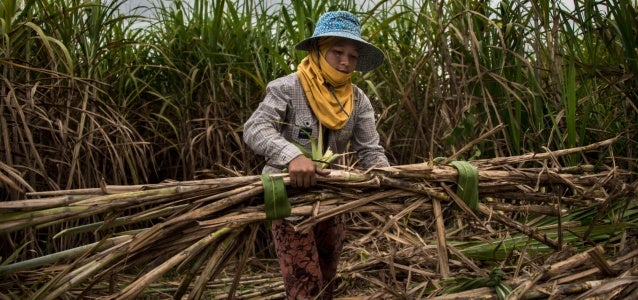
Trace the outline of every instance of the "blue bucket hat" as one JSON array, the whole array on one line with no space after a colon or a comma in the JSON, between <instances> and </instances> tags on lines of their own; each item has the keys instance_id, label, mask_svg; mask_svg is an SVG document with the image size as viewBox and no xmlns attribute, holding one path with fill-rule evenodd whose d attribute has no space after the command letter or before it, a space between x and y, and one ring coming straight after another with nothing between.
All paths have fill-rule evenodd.
<instances>
[{"instance_id":1,"label":"blue bucket hat","mask_svg":"<svg viewBox=\"0 0 638 300\"><path fill-rule=\"evenodd\" d=\"M322 37L340 37L354 40L360 44L359 51L359 58L355 70L364 72L372 70L380 66L384 60L384 54L380 49L361 38L360 27L360 23L354 14L346 11L333 11L324 13L319 19L312 36L303 40L296 45L294 49L307 51L311 50L315 41Z\"/></svg>"}]
</instances>

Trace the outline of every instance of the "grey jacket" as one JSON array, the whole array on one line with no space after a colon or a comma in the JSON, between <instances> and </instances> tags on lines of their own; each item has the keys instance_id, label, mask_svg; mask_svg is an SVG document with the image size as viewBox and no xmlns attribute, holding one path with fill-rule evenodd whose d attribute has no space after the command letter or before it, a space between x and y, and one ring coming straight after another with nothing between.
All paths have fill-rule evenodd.
<instances>
[{"instance_id":1,"label":"grey jacket","mask_svg":"<svg viewBox=\"0 0 638 300\"><path fill-rule=\"evenodd\" d=\"M277 173L286 167L291 160L302 153L295 144L302 146L310 152L311 148L311 140L317 141L319 132L318 121L308 103L297 74L293 73L268 82L265 98L244 125L243 137L245 142L256 154L264 156L268 161L262 173ZM328 136L328 144L333 152L337 154L346 153L349 145L357 155L359 167L364 168L390 166L383 148L379 143L379 137L375 124L374 110L367 96L357 86L353 85L355 106L347 123L342 129L334 131L330 130Z\"/></svg>"}]
</instances>

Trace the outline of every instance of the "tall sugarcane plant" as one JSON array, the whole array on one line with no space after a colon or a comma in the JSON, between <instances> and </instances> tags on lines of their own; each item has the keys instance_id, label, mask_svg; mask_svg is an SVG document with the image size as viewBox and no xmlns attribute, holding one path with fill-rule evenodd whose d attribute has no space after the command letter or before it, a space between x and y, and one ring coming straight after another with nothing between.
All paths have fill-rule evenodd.
<instances>
[{"instance_id":1,"label":"tall sugarcane plant","mask_svg":"<svg viewBox=\"0 0 638 300\"><path fill-rule=\"evenodd\" d=\"M218 1L164 2L126 14L122 0L102 4L77 1L3 1L3 5L3 95L3 161L7 163L5 184L18 193L23 190L96 186L104 179L109 183L154 182L168 178L183 179L193 178L201 168L223 175L231 164L243 173L254 173L261 168L261 161L252 157L241 141L241 126L264 95L266 82L294 70L303 53L294 51L292 46L302 37L311 35L317 16L327 9L355 10L362 22L362 34L386 53L385 63L376 71L355 76L355 82L367 92L377 110L382 141L394 163L410 163L447 155L488 131L493 138L479 143L468 157L478 153L484 156L513 155L550 146L573 147L621 134L628 139L618 154L627 158L636 151L631 139L637 114L633 91L633 48L629 33L635 25L635 3L630 1L575 1L573 8L549 1L501 1L493 6L485 1L422 2L405 0L362 3L327 1L293 1L292 10L281 10L278 3ZM24 173L25 182L8 174ZM571 164L577 164L581 158L573 157Z\"/></svg>"}]
</instances>

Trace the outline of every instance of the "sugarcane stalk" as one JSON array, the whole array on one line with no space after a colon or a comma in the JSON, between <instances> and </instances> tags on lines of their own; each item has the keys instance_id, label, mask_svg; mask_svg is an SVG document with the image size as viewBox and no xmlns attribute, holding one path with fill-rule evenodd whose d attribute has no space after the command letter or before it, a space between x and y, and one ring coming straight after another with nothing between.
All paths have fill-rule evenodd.
<instances>
[{"instance_id":1,"label":"sugarcane stalk","mask_svg":"<svg viewBox=\"0 0 638 300\"><path fill-rule=\"evenodd\" d=\"M210 279L215 277L221 270L223 265L232 254L236 252L238 241L236 239L241 230L235 230L230 233L219 244L216 248L213 254L209 259L205 267L196 280L192 289L188 297L189 300L200 299L203 293L206 289L206 284Z\"/></svg>"},{"instance_id":2,"label":"sugarcane stalk","mask_svg":"<svg viewBox=\"0 0 638 300\"><path fill-rule=\"evenodd\" d=\"M449 200L446 194L442 192L438 189L427 186L422 183L416 183L398 179L389 177L381 177L381 185L383 186L392 187L416 193L425 195L445 201Z\"/></svg>"},{"instance_id":3,"label":"sugarcane stalk","mask_svg":"<svg viewBox=\"0 0 638 300\"><path fill-rule=\"evenodd\" d=\"M434 216L436 224L436 239L438 251L439 269L442 278L446 278L450 276L450 269L448 263L448 259L446 243L445 232L445 227L443 219L441 205L439 199L432 199L433 208L434 212Z\"/></svg>"},{"instance_id":4,"label":"sugarcane stalk","mask_svg":"<svg viewBox=\"0 0 638 300\"><path fill-rule=\"evenodd\" d=\"M504 164L518 164L524 162L551 159L557 157L578 153L582 153L610 145L617 141L619 137L615 137L602 141L579 147L544 152L542 153L530 153L518 156L500 157L479 160L475 160L477 164L499 165Z\"/></svg>"},{"instance_id":5,"label":"sugarcane stalk","mask_svg":"<svg viewBox=\"0 0 638 300\"><path fill-rule=\"evenodd\" d=\"M232 212L218 218L210 219L202 221L198 221L199 226L203 228L233 227L239 227L250 224L267 220L266 215L262 207L252 207L239 212ZM385 203L382 205L373 204L361 206L350 210L348 212L358 213L363 212L368 213L373 212L402 211L401 216L403 216L410 211L414 209L421 211L433 210L431 204L425 203L420 203L414 208L406 206L406 204L394 203ZM312 216L316 207L313 203L312 205L298 205L292 207L291 216ZM337 206L347 202L347 199L333 201L318 201L314 204L321 202L318 208L318 213L325 213L327 210L336 208Z\"/></svg>"},{"instance_id":6,"label":"sugarcane stalk","mask_svg":"<svg viewBox=\"0 0 638 300\"><path fill-rule=\"evenodd\" d=\"M546 236L539 233L535 231L535 230L508 218L505 217L498 214L494 214L491 209L484 204L479 203L479 210L484 216L488 216L499 222L512 228L542 243L556 250L560 250L560 245L555 241Z\"/></svg>"},{"instance_id":7,"label":"sugarcane stalk","mask_svg":"<svg viewBox=\"0 0 638 300\"><path fill-rule=\"evenodd\" d=\"M447 249L449 249L450 253L455 256L463 262L466 266L470 267L473 271L477 273L481 276L488 276L488 272L487 272L480 268L470 259L464 254L454 246L450 244L451 245L447 245Z\"/></svg>"},{"instance_id":8,"label":"sugarcane stalk","mask_svg":"<svg viewBox=\"0 0 638 300\"><path fill-rule=\"evenodd\" d=\"M72 207L64 206L66 207L50 208L45 210L10 213L0 215L0 233L9 233L34 226L43 223L68 218L75 218L80 212L84 212L91 209L89 206L76 206Z\"/></svg>"},{"instance_id":9,"label":"sugarcane stalk","mask_svg":"<svg viewBox=\"0 0 638 300\"><path fill-rule=\"evenodd\" d=\"M285 290L283 282L271 282L273 283L268 283L258 286L252 287L251 289L239 292L236 296L242 299L258 299L262 300L273 299L281 299L285 298ZM214 299L221 300L230 298L228 294L225 291L214 295Z\"/></svg>"},{"instance_id":10,"label":"sugarcane stalk","mask_svg":"<svg viewBox=\"0 0 638 300\"><path fill-rule=\"evenodd\" d=\"M217 187L224 187L239 186L259 181L259 176L253 176L245 176L218 178L198 180L165 182L154 184L130 185L107 185L102 188L92 188L78 189L62 190L38 191L28 192L25 196L34 198L39 197L50 197L72 195L92 195L94 196L110 194L117 194L174 187L179 186L198 186L208 190Z\"/></svg>"},{"instance_id":11,"label":"sugarcane stalk","mask_svg":"<svg viewBox=\"0 0 638 300\"><path fill-rule=\"evenodd\" d=\"M56 208L63 206L67 206L71 204L76 202L94 197L93 195L81 194L77 195L67 195L56 197L52 197L41 199L30 199L24 200L6 201L0 202L0 213L18 212L25 211L32 211Z\"/></svg>"},{"instance_id":12,"label":"sugarcane stalk","mask_svg":"<svg viewBox=\"0 0 638 300\"><path fill-rule=\"evenodd\" d=\"M528 214L539 214L551 216L558 216L559 212L563 214L567 212L567 209L563 209L559 211L558 206L551 206L529 205L516 205L505 203L487 203L486 205L493 210L497 210L507 212L520 212Z\"/></svg>"},{"instance_id":13,"label":"sugarcane stalk","mask_svg":"<svg viewBox=\"0 0 638 300\"><path fill-rule=\"evenodd\" d=\"M51 300L59 298L64 293L73 287L85 281L86 279L117 260L124 255L128 241L126 241L103 251L105 251L105 255L95 260L82 264L78 268L73 270L61 279L60 280L61 284L54 286L48 286L40 290L37 294L48 293L42 299L47 300ZM49 293L50 288L58 288L50 292Z\"/></svg>"},{"instance_id":14,"label":"sugarcane stalk","mask_svg":"<svg viewBox=\"0 0 638 300\"><path fill-rule=\"evenodd\" d=\"M163 262L139 280L128 284L120 294L124 298L137 296L145 287L133 287L137 284L148 286L174 265L180 271L191 262L192 271L209 255L198 251L220 240L201 242L220 230L236 230L265 220L262 203L252 203L262 194L259 178L254 176L249 178L230 178L133 186L106 186L99 189L75 190L58 193L28 193L33 197L52 197L18 201L10 205L0 205L0 221L4 216L9 221L0 223L14 233L19 226L42 228L81 218L99 218L108 213L114 216L125 211L145 209L133 216L123 216L110 222L99 222L62 230L55 237L87 232L102 227L128 224L174 214L150 228L137 229L138 233L98 248L103 252L78 260L48 287L41 289L40 296L53 290L53 295L60 296L87 281L98 285L102 277L116 267L124 269L155 260ZM357 242L375 242L381 235L394 243L406 246L406 251L391 249L393 271L433 278L441 275L417 269L427 255L436 256L436 246L415 233L401 228L399 220L411 221L411 215L426 214L436 217L438 234L445 231L440 225L446 222L441 204L464 203L452 196L449 187L456 183L458 173L454 168L427 163L374 169L364 173L333 170L329 176L320 176L318 185L311 191L293 190L303 195L291 198L292 215L308 216L296 229L305 230L318 222L342 213L366 212L382 225L367 223L370 233ZM555 248L560 244L542 233L544 227L533 222L521 223L493 211L555 214L558 208L551 205L560 197L560 203L575 206L586 206L612 194L611 202L636 192L632 185L623 186L609 180L617 176L620 183L625 173L614 170L597 174L582 175L583 170L571 173L562 168L514 169L483 168L485 162L471 162L479 167L479 190L482 196L496 198L500 201L480 205L478 215L467 207L462 212L483 224L485 235L470 237L490 242L498 238L508 250L519 246L521 239ZM72 248L67 255L64 251L0 269L2 274L35 268L64 258L73 259L85 252ZM464 253L463 244L447 248L462 261L448 259L450 272L456 269L480 271ZM614 263L590 253L589 259L598 259L598 267L578 275L599 273L605 276L612 276ZM507 230L493 232L488 224L492 220L521 233L510 239ZM460 224L466 220L458 215L460 211L452 211L458 222L452 232L473 226ZM569 195L549 193L556 186L566 188L573 192ZM216 277L210 266L198 280ZM387 264L387 254L367 253ZM572 241L579 238L578 228L568 230ZM624 224L614 223L605 228L616 230L623 228ZM506 200L524 200L523 205L505 203ZM444 242L452 244L454 236L449 232ZM195 297L204 287L204 283L197 283ZM436 262L433 258L427 262L429 268L435 268ZM192 278L183 280L182 294ZM276 174L289 184L288 174ZM556 282L577 278L568 276L560 277ZM565 220L571 212L562 211ZM434 203L431 199L438 199L438 208ZM529 252L520 256L528 259ZM563 228L568 224L558 221ZM506 245L513 240L514 246ZM128 261L121 260L124 254Z\"/></svg>"},{"instance_id":15,"label":"sugarcane stalk","mask_svg":"<svg viewBox=\"0 0 638 300\"><path fill-rule=\"evenodd\" d=\"M450 294L438 296L429 299L436 300L448 300L469 299L478 300L482 299L491 300L496 300L497 296L494 288L488 287L484 287L461 292Z\"/></svg>"},{"instance_id":16,"label":"sugarcane stalk","mask_svg":"<svg viewBox=\"0 0 638 300\"><path fill-rule=\"evenodd\" d=\"M254 183L247 186L241 187L229 192L223 193L226 197L204 206L175 217L159 224L151 228L135 239L132 243L131 247L132 251L137 251L142 247L146 241L155 238L160 238L170 232L167 228L172 227L179 227L180 225L195 221L208 215L244 202L252 197L260 195L263 191L262 183Z\"/></svg>"},{"instance_id":17,"label":"sugarcane stalk","mask_svg":"<svg viewBox=\"0 0 638 300\"><path fill-rule=\"evenodd\" d=\"M0 274L8 274L31 269L48 264L52 264L65 259L72 259L78 257L83 254L88 250L93 248L98 245L101 245L94 250L100 251L128 241L133 237L129 235L125 235L107 239L105 242L97 242L66 250L35 258L11 264L0 266Z\"/></svg>"},{"instance_id":18,"label":"sugarcane stalk","mask_svg":"<svg viewBox=\"0 0 638 300\"><path fill-rule=\"evenodd\" d=\"M595 287L601 286L604 281L602 280L592 280L590 281L579 282L561 285L557 285L552 291L552 295L556 296L565 295L572 295L582 293L590 290Z\"/></svg>"},{"instance_id":19,"label":"sugarcane stalk","mask_svg":"<svg viewBox=\"0 0 638 300\"><path fill-rule=\"evenodd\" d=\"M590 276L597 274L601 270L597 267L594 267L581 272L563 277L556 280L556 284L562 284L567 283ZM638 248L629 253L608 262L609 266L613 267L620 264L638 257Z\"/></svg>"},{"instance_id":20,"label":"sugarcane stalk","mask_svg":"<svg viewBox=\"0 0 638 300\"><path fill-rule=\"evenodd\" d=\"M182 198L177 195L154 195L147 197L143 197L137 200L139 203L134 203L114 205L91 205L85 210L73 215L57 218L58 219L44 221L39 223L34 226L37 229L47 228L59 224L75 220L80 220L84 218L89 218L95 216L100 216L101 214L105 214L136 208L142 206L157 205L161 203L173 201L173 205L178 205L178 200L175 198Z\"/></svg>"},{"instance_id":21,"label":"sugarcane stalk","mask_svg":"<svg viewBox=\"0 0 638 300\"><path fill-rule=\"evenodd\" d=\"M517 200L524 201L530 203L545 203L552 204L558 202L558 196L554 194L544 193L540 192L520 191L513 192L505 191L490 191L486 189L483 189L485 194L490 195L495 195L501 199L506 199L510 201ZM592 206L595 202L591 200L584 199L580 199L576 197L561 197L560 200L562 203L567 204L573 206L584 207L588 207Z\"/></svg>"},{"instance_id":22,"label":"sugarcane stalk","mask_svg":"<svg viewBox=\"0 0 638 300\"><path fill-rule=\"evenodd\" d=\"M426 201L430 201L430 199L424 198L422 197L410 204L397 214L393 215L391 219L387 221L383 228L379 230L378 235L382 234L392 226L396 224L400 220L413 211L419 208L423 207ZM436 206L433 204L436 199L432 199L431 202L435 212L436 212ZM439 208L440 210L440 203Z\"/></svg>"},{"instance_id":23,"label":"sugarcane stalk","mask_svg":"<svg viewBox=\"0 0 638 300\"><path fill-rule=\"evenodd\" d=\"M315 217L311 217L294 226L295 230L300 231L307 230L311 226L317 223L335 216L339 214L364 205L374 201L381 200L381 199L395 197L402 194L406 196L406 193L402 191L393 190L389 191L386 191L370 195L366 197L352 201L334 208L333 209L329 209L324 212L320 213Z\"/></svg>"},{"instance_id":24,"label":"sugarcane stalk","mask_svg":"<svg viewBox=\"0 0 638 300\"><path fill-rule=\"evenodd\" d=\"M497 183L502 182L507 183L510 189L514 183L534 185L538 183L543 185L552 184L561 184L580 189L579 185L587 184L591 183L591 179L586 177L573 174L563 174L552 172L537 173L523 169L517 170L506 170L484 169L478 168L479 185L488 183ZM424 179L429 182L441 182L456 183L458 176L458 171L453 167L445 165L438 165L432 166L428 163L415 164L393 167L382 168L377 171L387 178L420 179ZM471 164L481 166L476 161L472 161Z\"/></svg>"},{"instance_id":25,"label":"sugarcane stalk","mask_svg":"<svg viewBox=\"0 0 638 300\"><path fill-rule=\"evenodd\" d=\"M151 270L130 284L126 286L123 290L107 298L112 299L134 299L145 288L152 282L159 278L161 276L167 271L182 261L191 257L194 253L198 253L205 247L217 240L224 237L234 229L227 227L225 227L209 234L187 248L173 256L159 266Z\"/></svg>"},{"instance_id":26,"label":"sugarcane stalk","mask_svg":"<svg viewBox=\"0 0 638 300\"><path fill-rule=\"evenodd\" d=\"M153 190L132 192L94 197L77 201L72 203L68 206L32 211L9 213L0 215L0 233L5 233L12 232L29 227L37 227L43 224L47 227L64 222L89 216L109 211L116 207L129 206L142 203L149 200L160 199L167 202L167 195L172 195L184 192L191 192L196 191L199 187L187 186L177 186L175 187Z\"/></svg>"},{"instance_id":27,"label":"sugarcane stalk","mask_svg":"<svg viewBox=\"0 0 638 300\"><path fill-rule=\"evenodd\" d=\"M183 276L177 289L173 296L174 299L181 299L186 292L189 287L189 285L195 277L198 270L202 267L209 257L210 254L215 251L213 247L209 247L209 248L201 252L193 262L187 270L179 272L184 275ZM177 271L180 271L181 267L177 267Z\"/></svg>"},{"instance_id":28,"label":"sugarcane stalk","mask_svg":"<svg viewBox=\"0 0 638 300\"><path fill-rule=\"evenodd\" d=\"M440 164L444 165L449 163L455 159L461 154L473 148L473 146L480 142L484 140L488 137L500 131L505 125L503 124L498 124L498 125L491 129L487 132L482 134L482 135L466 144L452 155L449 157L444 159Z\"/></svg>"},{"instance_id":29,"label":"sugarcane stalk","mask_svg":"<svg viewBox=\"0 0 638 300\"><path fill-rule=\"evenodd\" d=\"M371 174L352 172L341 170L331 170L330 174L323 176L318 176L318 181L328 181L333 183L340 182L347 183L364 182L368 182L374 179L374 176ZM376 185L370 185L370 187L374 187ZM376 186L378 187L378 181Z\"/></svg>"},{"instance_id":30,"label":"sugarcane stalk","mask_svg":"<svg viewBox=\"0 0 638 300\"><path fill-rule=\"evenodd\" d=\"M155 189L128 192L104 195L93 197L89 199L79 201L71 204L72 205L78 205L87 206L96 205L114 207L124 205L129 205L132 203L142 203L145 199L154 197L155 196L161 196L192 193L203 189L204 187L200 186L178 185L178 186Z\"/></svg>"},{"instance_id":31,"label":"sugarcane stalk","mask_svg":"<svg viewBox=\"0 0 638 300\"><path fill-rule=\"evenodd\" d=\"M595 247L589 251L587 253L592 260L592 261L596 267L597 266L600 270L603 275L610 276L616 275L616 271L612 269L610 265L607 261L603 256L604 251L602 247L600 245Z\"/></svg>"},{"instance_id":32,"label":"sugarcane stalk","mask_svg":"<svg viewBox=\"0 0 638 300\"><path fill-rule=\"evenodd\" d=\"M102 221L69 228L63 230L54 235L53 239L59 238L68 235L81 233L91 231L98 229L105 229L136 223L141 221L148 220L168 215L180 209L187 207L187 203L182 205L172 206L157 210L146 211L140 216L129 216L121 217L109 222Z\"/></svg>"},{"instance_id":33,"label":"sugarcane stalk","mask_svg":"<svg viewBox=\"0 0 638 300\"><path fill-rule=\"evenodd\" d=\"M582 265L590 264L590 258L589 251L595 251L596 248L601 246L597 246L586 251L576 254L565 260L556 263L551 265L544 273L542 277L543 279L550 278L557 276L574 269Z\"/></svg>"},{"instance_id":34,"label":"sugarcane stalk","mask_svg":"<svg viewBox=\"0 0 638 300\"><path fill-rule=\"evenodd\" d=\"M452 191L450 187L444 183L440 183L440 184L447 193L449 197L449 199L452 199L455 204L464 212L468 214L468 215L472 217L480 223L484 223L474 212L454 191Z\"/></svg>"}]
</instances>

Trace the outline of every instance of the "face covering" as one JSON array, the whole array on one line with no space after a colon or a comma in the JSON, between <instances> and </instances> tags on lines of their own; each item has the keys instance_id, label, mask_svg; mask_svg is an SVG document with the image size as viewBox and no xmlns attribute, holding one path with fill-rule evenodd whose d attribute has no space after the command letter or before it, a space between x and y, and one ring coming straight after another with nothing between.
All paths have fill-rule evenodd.
<instances>
[{"instance_id":1,"label":"face covering","mask_svg":"<svg viewBox=\"0 0 638 300\"><path fill-rule=\"evenodd\" d=\"M297 74L307 98L310 106L321 124L330 129L335 130L343 128L347 122L352 112L354 104L353 95L353 89L351 79L352 73L346 74L340 72L331 66L325 59L326 53L335 45L339 38L335 37L319 38L318 50L309 51L308 55L299 63Z\"/></svg>"}]
</instances>

